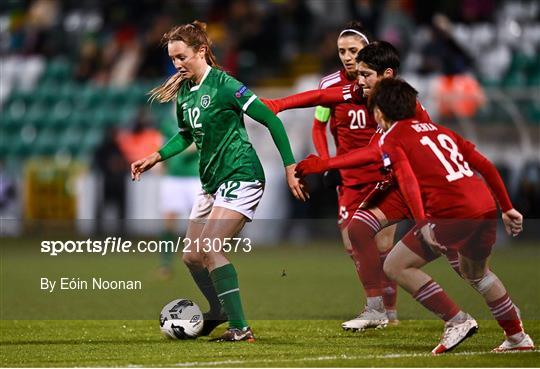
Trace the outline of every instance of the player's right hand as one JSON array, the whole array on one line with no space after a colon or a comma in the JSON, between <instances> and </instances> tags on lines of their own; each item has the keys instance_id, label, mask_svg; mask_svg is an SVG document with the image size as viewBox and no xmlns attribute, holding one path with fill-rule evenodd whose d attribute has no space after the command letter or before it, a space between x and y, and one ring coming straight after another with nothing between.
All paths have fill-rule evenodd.
<instances>
[{"instance_id":1,"label":"player's right hand","mask_svg":"<svg viewBox=\"0 0 540 369\"><path fill-rule=\"evenodd\" d=\"M502 217L506 232L511 236L516 237L523 229L523 215L513 208L502 214Z\"/></svg>"},{"instance_id":2,"label":"player's right hand","mask_svg":"<svg viewBox=\"0 0 540 369\"><path fill-rule=\"evenodd\" d=\"M362 86L359 85L358 82L354 82L356 83L350 85L350 90L352 97L352 101L357 104L366 104L367 100L365 96L364 97L364 92Z\"/></svg>"},{"instance_id":3,"label":"player's right hand","mask_svg":"<svg viewBox=\"0 0 540 369\"><path fill-rule=\"evenodd\" d=\"M447 247L442 245L436 240L432 225L428 223L420 228L420 234L422 241L426 243L436 255L446 254L447 250Z\"/></svg>"},{"instance_id":4,"label":"player's right hand","mask_svg":"<svg viewBox=\"0 0 540 369\"><path fill-rule=\"evenodd\" d=\"M263 102L274 114L278 114L281 110L280 111L279 106L274 100L270 99L260 98L261 102Z\"/></svg>"},{"instance_id":5,"label":"player's right hand","mask_svg":"<svg viewBox=\"0 0 540 369\"><path fill-rule=\"evenodd\" d=\"M155 152L144 158L131 163L131 177L133 181L140 179L140 175L144 172L150 169L161 160L161 155L157 152Z\"/></svg>"},{"instance_id":6,"label":"player's right hand","mask_svg":"<svg viewBox=\"0 0 540 369\"><path fill-rule=\"evenodd\" d=\"M311 154L296 165L296 176L300 178L304 177L310 174L320 173L325 171L329 169L328 166L328 160L313 154Z\"/></svg>"}]
</instances>

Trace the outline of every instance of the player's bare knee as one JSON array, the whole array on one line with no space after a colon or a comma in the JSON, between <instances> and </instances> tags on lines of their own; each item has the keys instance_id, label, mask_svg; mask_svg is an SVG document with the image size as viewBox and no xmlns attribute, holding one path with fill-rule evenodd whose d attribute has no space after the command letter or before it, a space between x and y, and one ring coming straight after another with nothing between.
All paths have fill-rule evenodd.
<instances>
[{"instance_id":1,"label":"player's bare knee","mask_svg":"<svg viewBox=\"0 0 540 369\"><path fill-rule=\"evenodd\" d=\"M461 260L459 264L459 274L464 278L468 280L478 280L484 277L488 273L489 269L485 266L479 267L481 266L466 263Z\"/></svg>"},{"instance_id":2,"label":"player's bare knee","mask_svg":"<svg viewBox=\"0 0 540 369\"><path fill-rule=\"evenodd\" d=\"M386 258L383 266L383 270L390 280L397 281L400 277L407 269L412 267L415 268L419 267L414 261L407 257L403 254L404 250L408 250L406 245L401 241L399 241L390 252Z\"/></svg>"},{"instance_id":3,"label":"player's bare knee","mask_svg":"<svg viewBox=\"0 0 540 369\"><path fill-rule=\"evenodd\" d=\"M204 260L203 255L193 252L184 252L182 256L182 261L189 267L204 267Z\"/></svg>"},{"instance_id":4,"label":"player's bare knee","mask_svg":"<svg viewBox=\"0 0 540 369\"><path fill-rule=\"evenodd\" d=\"M482 295L488 292L498 279L496 275L492 272L489 269L482 277L478 278L471 278L468 276L464 276L464 277L470 285Z\"/></svg>"},{"instance_id":5,"label":"player's bare knee","mask_svg":"<svg viewBox=\"0 0 540 369\"><path fill-rule=\"evenodd\" d=\"M398 279L397 278L399 274L398 270L391 264L389 264L386 260L383 266L383 270L384 272L390 280L394 281Z\"/></svg>"},{"instance_id":6,"label":"player's bare knee","mask_svg":"<svg viewBox=\"0 0 540 369\"><path fill-rule=\"evenodd\" d=\"M376 234L375 239L376 244L379 252L386 252L392 248L394 239L395 231L396 227L393 225L382 229Z\"/></svg>"},{"instance_id":7,"label":"player's bare knee","mask_svg":"<svg viewBox=\"0 0 540 369\"><path fill-rule=\"evenodd\" d=\"M388 278L394 281L397 280L398 277L402 269L403 269L397 259L398 258L392 257L392 253L390 253L387 257L383 265L383 270L385 274L386 274Z\"/></svg>"}]
</instances>

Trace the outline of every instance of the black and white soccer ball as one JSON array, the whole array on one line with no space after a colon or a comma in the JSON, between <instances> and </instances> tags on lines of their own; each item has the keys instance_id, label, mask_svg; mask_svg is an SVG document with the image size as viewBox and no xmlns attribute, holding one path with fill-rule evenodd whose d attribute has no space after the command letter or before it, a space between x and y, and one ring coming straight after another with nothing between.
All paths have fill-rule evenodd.
<instances>
[{"instance_id":1,"label":"black and white soccer ball","mask_svg":"<svg viewBox=\"0 0 540 369\"><path fill-rule=\"evenodd\" d=\"M191 339L196 338L203 328L203 315L197 304L190 300L186 299L176 299L164 306L160 315L160 328L162 333L167 337L174 339Z\"/></svg>"}]
</instances>

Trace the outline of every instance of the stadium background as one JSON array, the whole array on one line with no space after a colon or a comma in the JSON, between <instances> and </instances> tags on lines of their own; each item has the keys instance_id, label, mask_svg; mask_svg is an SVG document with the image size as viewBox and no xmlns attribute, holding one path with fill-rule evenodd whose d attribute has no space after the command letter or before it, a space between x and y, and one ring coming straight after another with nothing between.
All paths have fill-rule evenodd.
<instances>
[{"instance_id":1,"label":"stadium background","mask_svg":"<svg viewBox=\"0 0 540 369\"><path fill-rule=\"evenodd\" d=\"M398 327L359 335L341 331L338 324L359 311L364 300L354 268L342 248L336 224L335 191L323 187L321 177L309 178L313 198L304 205L292 200L284 182L280 158L265 128L248 120L246 124L269 181L255 221L247 226L243 235L254 239L254 251L231 256L239 272L246 312L258 336L257 346L232 348L198 339L192 342L168 342L160 336L156 316L166 302L185 296L205 307L204 299L177 258L172 279L158 279L159 257L155 254L108 255L66 254L54 257L38 252L41 239L97 239L127 233L133 238L160 238L164 222L158 208L163 170L155 169L133 184L128 177L129 156L142 153L126 151L126 142L156 140L157 132L175 129L173 106L148 104L145 93L174 71L159 38L172 25L199 19L207 22L220 65L263 97L278 97L317 87L320 77L340 68L335 42L343 23L353 19L363 21L375 38L391 41L402 53L402 75L420 91L420 98L433 118L472 139L499 167L517 208L528 218L523 235L515 242L501 237L491 262L522 311L526 328L536 342L540 340L538 292L540 222L540 5L534 1L456 0L431 1L307 0L289 1L205 0L153 1L101 1L7 0L0 2L0 342L0 366L194 366L198 363L207 366L302 366L538 366L538 351L529 355L491 355L487 353L502 340L501 332L474 290L464 284L442 259L425 268L469 312L481 320L481 333L464 344L455 355L432 359L428 354L443 325L401 290L398 303L401 322ZM69 291L53 294L39 289L40 277L142 279L144 291ZM280 113L298 160L313 151L311 139L312 108ZM114 193L104 193L105 180L113 183Z\"/></svg>"},{"instance_id":2,"label":"stadium background","mask_svg":"<svg viewBox=\"0 0 540 369\"><path fill-rule=\"evenodd\" d=\"M138 184L128 184L126 163L143 154L158 129L175 124L172 105L148 104L146 92L174 71L164 48L159 45L161 35L172 25L199 19L208 22L214 50L222 67L263 97L277 97L316 87L320 77L340 67L335 44L337 34L345 22L354 19L362 21L375 39L385 39L397 46L402 56L401 74L420 91L420 98L434 120L449 125L475 142L498 165L517 207L529 218L539 218L540 161L538 148L540 139L540 5L533 1L466 0L462 1L320 1L316 0L278 1L57 1L51 0L11 1L0 4L0 50L1 160L0 213L4 219L12 219L4 229L7 233L20 233L26 219L159 219L159 182L162 172L155 170ZM247 123L252 140L263 161L268 177L267 191L256 216L260 219L301 218L335 218L335 193L322 187L319 177L310 179L313 200L303 205L294 202L284 186L279 158L264 128L256 124ZM313 109L304 109L281 114L298 160L313 151L310 136ZM103 181L126 176L111 195L103 197ZM110 148L117 146L125 163L107 172L103 168L116 159ZM136 153L129 152L127 142L145 142ZM112 230L115 222L107 221Z\"/></svg>"}]
</instances>

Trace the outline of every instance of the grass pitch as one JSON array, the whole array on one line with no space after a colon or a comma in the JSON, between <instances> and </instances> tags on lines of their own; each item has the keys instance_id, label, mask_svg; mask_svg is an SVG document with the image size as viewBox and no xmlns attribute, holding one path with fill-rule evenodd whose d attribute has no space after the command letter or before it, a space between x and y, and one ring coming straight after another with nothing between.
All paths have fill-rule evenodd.
<instances>
[{"instance_id":1,"label":"grass pitch","mask_svg":"<svg viewBox=\"0 0 540 369\"><path fill-rule=\"evenodd\" d=\"M258 249L251 254L232 255L232 259L238 269L246 313L257 337L256 343L215 343L204 337L188 341L171 341L160 335L157 315L164 304L177 297L192 298L205 308L204 300L180 263L176 262L174 279L162 282L154 276L158 260L156 255L142 257L134 255L107 258L72 256L50 258L35 252L32 240L24 240L25 247L21 247L21 240L7 241L2 245L0 298L2 319L0 323L0 365L13 367L132 366L204 367L355 367L361 366L406 367L410 366L497 367L536 367L540 361L540 352L494 354L489 351L503 341L502 332L477 294L460 280L442 259L427 267L428 271L464 309L479 319L479 333L466 341L452 353L432 358L430 351L438 341L444 326L401 290L398 305L401 322L399 326L359 333L341 331L340 323L356 314L363 299L352 264L337 245L284 246ZM540 308L537 282L540 278L540 251L533 245L518 245L495 250L492 266L508 287L513 298L522 311L527 331L536 342L540 342ZM98 292L73 292L46 294L37 288L39 277L103 275L108 278L133 278L136 274L146 287L140 293ZM214 332L214 338L224 330L223 325Z\"/></svg>"},{"instance_id":2,"label":"grass pitch","mask_svg":"<svg viewBox=\"0 0 540 369\"><path fill-rule=\"evenodd\" d=\"M502 336L498 326L493 321L480 321L480 331L456 349L454 353L433 357L428 353L438 340L442 327L440 321L403 321L399 326L360 333L343 332L339 327L340 321L251 321L258 338L255 343L224 343L208 342L209 338L200 338L188 341L174 341L161 338L156 321L2 321L2 339L0 349L2 366L51 366L55 367L88 366L97 367L112 366L221 367L353 367L366 366L397 367L420 366L437 367L441 366L468 367L536 367L540 361L540 351L505 354L494 354L489 351L501 342ZM534 337L540 337L540 325L536 322L527 322L528 332ZM217 329L216 334L223 330Z\"/></svg>"}]
</instances>

